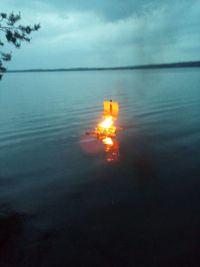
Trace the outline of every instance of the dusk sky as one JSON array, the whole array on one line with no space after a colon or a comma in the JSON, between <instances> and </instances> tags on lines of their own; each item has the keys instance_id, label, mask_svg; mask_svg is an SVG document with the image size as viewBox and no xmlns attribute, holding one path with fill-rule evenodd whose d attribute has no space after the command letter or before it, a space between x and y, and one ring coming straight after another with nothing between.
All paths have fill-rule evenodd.
<instances>
[{"instance_id":1,"label":"dusk sky","mask_svg":"<svg viewBox=\"0 0 200 267\"><path fill-rule=\"evenodd\" d=\"M31 43L25 44L18 50L11 46L6 46L8 52L12 51L13 57L11 62L7 65L9 69L77 67L120 66L182 61L200 60L200 0L170 0L166 1L152 0L100 0L40 0L36 1L18 0L0 0L0 12L8 12L21 13L21 24L28 24L41 23L41 29L37 32L33 33Z\"/></svg>"}]
</instances>

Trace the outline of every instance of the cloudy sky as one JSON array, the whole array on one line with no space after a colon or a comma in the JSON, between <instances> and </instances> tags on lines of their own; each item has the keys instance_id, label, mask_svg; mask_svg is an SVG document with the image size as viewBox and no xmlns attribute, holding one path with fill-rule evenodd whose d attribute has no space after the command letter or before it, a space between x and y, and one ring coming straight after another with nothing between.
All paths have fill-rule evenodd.
<instances>
[{"instance_id":1,"label":"cloudy sky","mask_svg":"<svg viewBox=\"0 0 200 267\"><path fill-rule=\"evenodd\" d=\"M11 46L7 46L8 51L12 50L13 54L12 62L9 62L8 69L41 68L78 67L120 66L181 61L200 60L200 0L86 0L0 0L0 12L8 12L12 11L16 13L20 12L22 17L21 23L28 24L40 23L41 27L40 31L32 34L32 39L30 44L23 44L22 48L17 50Z\"/></svg>"}]
</instances>

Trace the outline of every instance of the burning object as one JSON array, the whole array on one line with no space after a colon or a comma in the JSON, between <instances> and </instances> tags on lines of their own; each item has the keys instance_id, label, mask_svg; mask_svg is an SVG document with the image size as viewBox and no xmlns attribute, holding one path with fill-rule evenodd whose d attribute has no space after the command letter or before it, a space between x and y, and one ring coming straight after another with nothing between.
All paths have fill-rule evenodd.
<instances>
[{"instance_id":1,"label":"burning object","mask_svg":"<svg viewBox=\"0 0 200 267\"><path fill-rule=\"evenodd\" d=\"M99 136L111 137L115 137L116 133L116 127L114 125L114 121L112 117L113 116L107 116L109 117L105 117L102 122L98 124L97 128L95 130L96 135Z\"/></svg>"},{"instance_id":2,"label":"burning object","mask_svg":"<svg viewBox=\"0 0 200 267\"><path fill-rule=\"evenodd\" d=\"M103 143L105 152L106 152L106 158L107 162L116 161L119 159L119 142L116 138L117 132L119 130L121 130L121 128L116 127L115 123L116 123L118 116L119 110L119 106L117 102L113 102L112 100L108 101L104 101L104 111L102 119L100 123L98 123L94 131L86 132L86 136L87 135L95 137Z\"/></svg>"},{"instance_id":3,"label":"burning object","mask_svg":"<svg viewBox=\"0 0 200 267\"><path fill-rule=\"evenodd\" d=\"M115 125L115 121L117 120L119 109L118 103L111 100L109 101L104 101L104 114L102 120L97 126L94 131L88 132L85 134L92 136L96 136L97 138L102 140L104 144L106 143L110 143L111 145L112 138L115 138L116 136L117 128Z\"/></svg>"}]
</instances>

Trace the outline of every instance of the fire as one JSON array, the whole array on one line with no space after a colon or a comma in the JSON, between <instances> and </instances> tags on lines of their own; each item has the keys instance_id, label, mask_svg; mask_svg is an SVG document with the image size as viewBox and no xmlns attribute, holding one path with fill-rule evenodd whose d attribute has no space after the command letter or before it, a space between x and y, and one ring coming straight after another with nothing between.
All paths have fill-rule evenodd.
<instances>
[{"instance_id":1,"label":"fire","mask_svg":"<svg viewBox=\"0 0 200 267\"><path fill-rule=\"evenodd\" d=\"M104 121L100 123L99 126L106 129L110 128L113 124L114 123L112 117L113 116L108 116L110 117L107 117L103 120Z\"/></svg>"},{"instance_id":2,"label":"fire","mask_svg":"<svg viewBox=\"0 0 200 267\"><path fill-rule=\"evenodd\" d=\"M102 122L98 124L98 127L97 125L96 131L97 135L103 136L106 137L115 137L116 133L116 127L114 125L114 121L112 116L105 116Z\"/></svg>"},{"instance_id":3,"label":"fire","mask_svg":"<svg viewBox=\"0 0 200 267\"><path fill-rule=\"evenodd\" d=\"M113 161L117 161L119 157L119 141L116 139L117 131L121 130L121 128L115 126L115 122L117 121L118 117L119 107L117 102L113 102L112 100L108 101L104 101L104 112L102 120L100 123L98 123L94 131L86 132L87 135L93 136L100 140L104 145L105 150L106 154L106 160L109 162Z\"/></svg>"},{"instance_id":4,"label":"fire","mask_svg":"<svg viewBox=\"0 0 200 267\"><path fill-rule=\"evenodd\" d=\"M114 143L112 139L113 138L108 137L104 137L106 138L102 139L102 142L106 145L112 146Z\"/></svg>"},{"instance_id":5,"label":"fire","mask_svg":"<svg viewBox=\"0 0 200 267\"><path fill-rule=\"evenodd\" d=\"M115 125L114 124L114 120L112 116L110 115L111 116L106 115L108 116L104 116L103 121L98 124L96 129L95 130L96 133L98 137L102 142L105 146L106 158L107 162L110 162L118 160L119 154L119 144L117 140L115 139L116 137L116 131L117 129Z\"/></svg>"}]
</instances>

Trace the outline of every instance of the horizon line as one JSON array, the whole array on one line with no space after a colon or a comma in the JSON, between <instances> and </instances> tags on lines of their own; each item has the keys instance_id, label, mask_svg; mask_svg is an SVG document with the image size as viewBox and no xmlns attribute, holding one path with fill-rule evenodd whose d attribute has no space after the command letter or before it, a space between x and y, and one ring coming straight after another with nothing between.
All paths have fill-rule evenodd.
<instances>
[{"instance_id":1,"label":"horizon line","mask_svg":"<svg viewBox=\"0 0 200 267\"><path fill-rule=\"evenodd\" d=\"M179 62L161 63L137 65L134 65L106 67L71 67L65 68L67 67L51 68L40 68L22 69L14 69L8 70L5 72L39 72L58 71L78 71L107 70L113 70L140 69L162 68L169 68L188 67L200 67L200 60L196 61L187 61Z\"/></svg>"}]
</instances>

